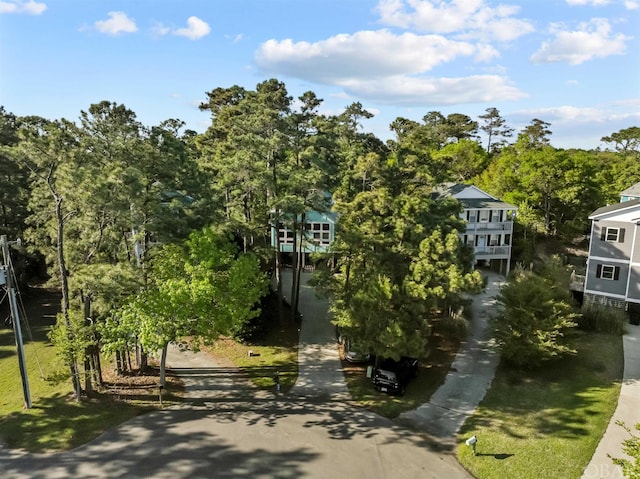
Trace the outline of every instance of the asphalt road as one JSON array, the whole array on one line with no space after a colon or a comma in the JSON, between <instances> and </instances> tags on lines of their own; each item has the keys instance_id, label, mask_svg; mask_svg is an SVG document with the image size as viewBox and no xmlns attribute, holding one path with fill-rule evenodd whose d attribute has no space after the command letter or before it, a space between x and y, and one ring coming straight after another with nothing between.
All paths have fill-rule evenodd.
<instances>
[{"instance_id":1,"label":"asphalt road","mask_svg":"<svg viewBox=\"0 0 640 479\"><path fill-rule=\"evenodd\" d=\"M135 478L313 478L342 477L352 479L440 478L453 479L472 477L457 463L452 450L435 448L428 437L349 403L341 374L333 330L328 320L326 301L316 297L311 288L303 287L300 308L304 315L301 336L299 381L289 394L280 394L273 391L256 391L238 371L217 366L206 354L182 353L173 349L168 359L170 366L186 380L189 400L181 406L144 415L127 422L84 446L68 452L53 454L25 454L0 448L0 479Z\"/></svg>"}]
</instances>

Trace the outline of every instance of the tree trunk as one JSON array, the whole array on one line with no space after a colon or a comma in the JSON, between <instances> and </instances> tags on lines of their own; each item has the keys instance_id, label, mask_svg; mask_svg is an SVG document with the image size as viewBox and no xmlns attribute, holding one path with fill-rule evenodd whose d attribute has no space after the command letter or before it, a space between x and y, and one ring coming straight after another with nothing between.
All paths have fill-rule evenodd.
<instances>
[{"instance_id":1,"label":"tree trunk","mask_svg":"<svg viewBox=\"0 0 640 479\"><path fill-rule=\"evenodd\" d=\"M116 375L118 376L122 375L121 355L120 351L119 350L115 352L115 363Z\"/></svg>"},{"instance_id":2,"label":"tree trunk","mask_svg":"<svg viewBox=\"0 0 640 479\"><path fill-rule=\"evenodd\" d=\"M148 355L142 346L140 346L140 359L139 366L140 372L144 372L147 370L148 366Z\"/></svg>"},{"instance_id":3,"label":"tree trunk","mask_svg":"<svg viewBox=\"0 0 640 479\"><path fill-rule=\"evenodd\" d=\"M85 390L87 394L92 391L92 376L91 372L92 345L88 345L85 349L84 366L84 370ZM83 300L84 320L85 327L89 328L91 325L91 295L82 295Z\"/></svg>"},{"instance_id":4,"label":"tree trunk","mask_svg":"<svg viewBox=\"0 0 640 479\"><path fill-rule=\"evenodd\" d=\"M280 224L279 219L279 212L277 212L274 218L275 224L275 232L276 240L274 274L276 283L277 305L278 320L279 324L283 324L283 308L282 304L283 300L282 276L281 253L280 254L281 245L279 231Z\"/></svg>"},{"instance_id":5,"label":"tree trunk","mask_svg":"<svg viewBox=\"0 0 640 479\"><path fill-rule=\"evenodd\" d=\"M160 365L159 379L161 388L164 389L166 382L166 360L168 349L168 344L169 343L165 344L162 350Z\"/></svg>"},{"instance_id":6,"label":"tree trunk","mask_svg":"<svg viewBox=\"0 0 640 479\"><path fill-rule=\"evenodd\" d=\"M99 386L103 386L103 379L101 367L100 351L99 347L96 343L93 347L92 362L92 366L94 374L94 380Z\"/></svg>"},{"instance_id":7,"label":"tree trunk","mask_svg":"<svg viewBox=\"0 0 640 479\"><path fill-rule=\"evenodd\" d=\"M291 316L290 318L292 322L295 321L296 314L297 294L296 287L297 281L297 277L299 273L298 266L298 250L299 246L298 239L298 224L296 219L294 217L293 224L293 237L294 239L292 251L292 278L290 294L291 302L290 300L291 308Z\"/></svg>"},{"instance_id":8,"label":"tree trunk","mask_svg":"<svg viewBox=\"0 0 640 479\"><path fill-rule=\"evenodd\" d=\"M72 326L69 315L69 290L67 277L66 264L64 253L64 239L63 235L64 229L64 220L62 212L62 206L63 198L57 194L52 189L52 193L55 199L56 205L55 211L57 224L57 253L60 273L62 296L62 314L70 336L69 340L73 340ZM77 362L71 354L67 359L73 385L76 401L80 401L81 397L81 386Z\"/></svg>"},{"instance_id":9,"label":"tree trunk","mask_svg":"<svg viewBox=\"0 0 640 479\"><path fill-rule=\"evenodd\" d=\"M292 320L295 321L298 310L299 302L299 296L301 279L302 269L304 264L303 257L304 253L303 242L304 228L306 217L304 212L301 217L301 229L300 227L301 234L299 247L297 252L298 256L296 260L296 273L294 277L294 281L292 286L294 293L292 304Z\"/></svg>"}]
</instances>

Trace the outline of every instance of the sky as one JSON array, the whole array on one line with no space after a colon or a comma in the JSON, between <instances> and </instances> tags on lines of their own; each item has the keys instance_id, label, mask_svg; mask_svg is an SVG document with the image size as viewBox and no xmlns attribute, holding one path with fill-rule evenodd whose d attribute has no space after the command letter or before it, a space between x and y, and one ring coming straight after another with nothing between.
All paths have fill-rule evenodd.
<instances>
[{"instance_id":1,"label":"sky","mask_svg":"<svg viewBox=\"0 0 640 479\"><path fill-rule=\"evenodd\" d=\"M427 112L462 113L477 121L487 108L497 108L509 126L519 131L536 118L550 123L552 145L558 148L595 148L608 146L599 139L622 129L640 125L640 0L288 0L0 0L0 105L13 114L77 121L81 111L103 100L126 105L148 127L173 117L184 121L189 129L204 132L210 123L210 114L197 108L211 90L238 85L250 89L272 77L284 82L290 95L295 98L310 90L323 100L321 114L337 114L355 101L375 115L361 127L384 140L394 137L388 126L398 117L420 121Z\"/></svg>"}]
</instances>

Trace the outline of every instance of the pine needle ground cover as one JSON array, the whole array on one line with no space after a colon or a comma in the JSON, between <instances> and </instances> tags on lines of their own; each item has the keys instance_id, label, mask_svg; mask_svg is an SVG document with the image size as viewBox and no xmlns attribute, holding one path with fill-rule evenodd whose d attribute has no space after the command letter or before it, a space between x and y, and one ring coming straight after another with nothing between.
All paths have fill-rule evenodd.
<instances>
[{"instance_id":1,"label":"pine needle ground cover","mask_svg":"<svg viewBox=\"0 0 640 479\"><path fill-rule=\"evenodd\" d=\"M590 333L577 333L573 343L579 354L550 364L538 370L526 372L509 369L501 364L489 391L477 411L464 425L459 436L458 460L478 479L518 478L545 479L580 478L591 458L615 410L620 390L623 367L622 337L613 335ZM477 456L463 442L472 435L478 436Z\"/></svg>"}]
</instances>

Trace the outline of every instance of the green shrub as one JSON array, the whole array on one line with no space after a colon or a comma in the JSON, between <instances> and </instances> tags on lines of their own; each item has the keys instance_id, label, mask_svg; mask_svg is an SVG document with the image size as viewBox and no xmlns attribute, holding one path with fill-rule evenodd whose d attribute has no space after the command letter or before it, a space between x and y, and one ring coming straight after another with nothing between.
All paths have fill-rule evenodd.
<instances>
[{"instance_id":1,"label":"green shrub","mask_svg":"<svg viewBox=\"0 0 640 479\"><path fill-rule=\"evenodd\" d=\"M435 334L439 334L446 337L463 340L467 338L469 333L470 325L469 321L465 317L466 315L471 313L465 308L461 308L461 310L450 315L444 316L432 322L433 332Z\"/></svg>"},{"instance_id":2,"label":"green shrub","mask_svg":"<svg viewBox=\"0 0 640 479\"><path fill-rule=\"evenodd\" d=\"M574 354L575 350L568 344L566 333L576 326L575 320L579 315L574 310L568 290L560 282L559 268L554 263L549 263L540 269L543 275L534 274L530 271L515 269L510 282L504 285L497 296L498 314L491 318L496 340L501 350L502 359L519 368L532 368L538 366L543 362L566 355Z\"/></svg>"},{"instance_id":3,"label":"green shrub","mask_svg":"<svg viewBox=\"0 0 640 479\"><path fill-rule=\"evenodd\" d=\"M583 307L581 316L576 321L580 329L618 335L624 334L627 321L627 317L625 312L597 304L590 304Z\"/></svg>"}]
</instances>

